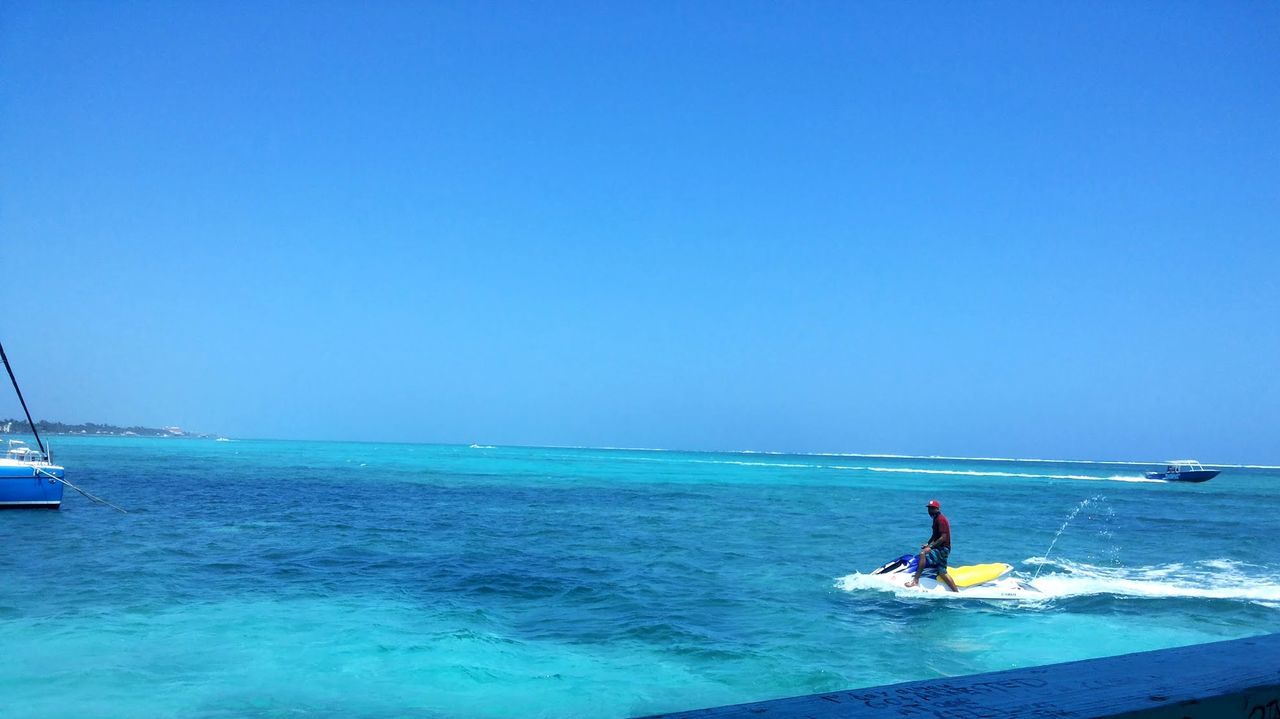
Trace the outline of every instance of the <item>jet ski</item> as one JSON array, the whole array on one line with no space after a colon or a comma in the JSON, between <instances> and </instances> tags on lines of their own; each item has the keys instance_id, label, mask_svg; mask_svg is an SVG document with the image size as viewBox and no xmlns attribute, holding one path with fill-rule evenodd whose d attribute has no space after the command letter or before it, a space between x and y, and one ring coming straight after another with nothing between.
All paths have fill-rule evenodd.
<instances>
[{"instance_id":1,"label":"jet ski","mask_svg":"<svg viewBox=\"0 0 1280 719\"><path fill-rule=\"evenodd\" d=\"M951 592L944 582L937 581L937 566L927 564L921 575L918 585L914 587L904 586L914 576L919 560L917 555L906 554L883 565L870 573L906 592L918 592L935 597L962 598L1000 600L1029 600L1044 599L1045 595L1025 581L1010 575L1014 567L1008 564L996 563L949 567L947 572L957 585L959 592Z\"/></svg>"}]
</instances>

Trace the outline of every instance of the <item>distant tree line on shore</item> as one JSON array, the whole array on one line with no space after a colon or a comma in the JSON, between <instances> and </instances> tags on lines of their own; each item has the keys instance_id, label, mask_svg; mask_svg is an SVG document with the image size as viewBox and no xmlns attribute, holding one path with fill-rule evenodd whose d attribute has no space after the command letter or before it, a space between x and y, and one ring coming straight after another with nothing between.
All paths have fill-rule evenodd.
<instances>
[{"instance_id":1,"label":"distant tree line on shore","mask_svg":"<svg viewBox=\"0 0 1280 719\"><path fill-rule=\"evenodd\" d=\"M188 432L178 427L151 428L138 426L122 427L108 424L90 423L71 424L44 420L37 420L36 430L43 435L84 435L207 438L215 437L216 435ZM0 419L0 435L30 435L30 427L24 419Z\"/></svg>"}]
</instances>

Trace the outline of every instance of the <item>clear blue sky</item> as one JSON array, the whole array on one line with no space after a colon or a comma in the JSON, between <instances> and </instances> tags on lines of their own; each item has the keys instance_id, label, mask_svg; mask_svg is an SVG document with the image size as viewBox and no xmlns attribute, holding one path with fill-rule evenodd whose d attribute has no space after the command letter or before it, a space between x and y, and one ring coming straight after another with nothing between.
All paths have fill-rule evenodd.
<instances>
[{"instance_id":1,"label":"clear blue sky","mask_svg":"<svg viewBox=\"0 0 1280 719\"><path fill-rule=\"evenodd\" d=\"M0 233L4 253L3 338L39 418L182 426L231 436L1142 459L1191 454L1204 460L1280 463L1280 3L923 4L797 3L7 3L0 7Z\"/></svg>"}]
</instances>

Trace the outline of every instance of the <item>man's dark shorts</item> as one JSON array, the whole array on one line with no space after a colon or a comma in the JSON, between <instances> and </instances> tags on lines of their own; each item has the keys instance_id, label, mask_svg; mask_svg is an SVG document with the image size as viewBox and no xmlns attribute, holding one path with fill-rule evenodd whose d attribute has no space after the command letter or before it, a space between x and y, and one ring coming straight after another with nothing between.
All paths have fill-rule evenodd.
<instances>
[{"instance_id":1,"label":"man's dark shorts","mask_svg":"<svg viewBox=\"0 0 1280 719\"><path fill-rule=\"evenodd\" d=\"M926 567L937 567L939 574L945 574L947 570L947 561L949 553L949 548L943 547L937 547L930 550L926 556Z\"/></svg>"}]
</instances>

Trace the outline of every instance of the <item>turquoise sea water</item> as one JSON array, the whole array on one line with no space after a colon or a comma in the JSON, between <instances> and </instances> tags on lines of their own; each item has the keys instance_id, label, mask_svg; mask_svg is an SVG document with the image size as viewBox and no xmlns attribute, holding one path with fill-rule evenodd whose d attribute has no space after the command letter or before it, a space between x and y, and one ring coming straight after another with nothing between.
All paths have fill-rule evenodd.
<instances>
[{"instance_id":1,"label":"turquoise sea water","mask_svg":"<svg viewBox=\"0 0 1280 719\"><path fill-rule=\"evenodd\" d=\"M978 460L297 442L54 438L55 450L71 481L131 510L123 516L68 491L62 512L0 512L0 658L0 715L7 717L496 716L620 717L1085 658L1280 631L1280 469L1232 468L1203 486L1144 482L1138 465ZM1008 561L1052 598L1033 605L898 597L857 577L928 539L927 499L937 497L951 520L955 538L951 564ZM1047 561L1040 559L1070 513L1078 509Z\"/></svg>"}]
</instances>

